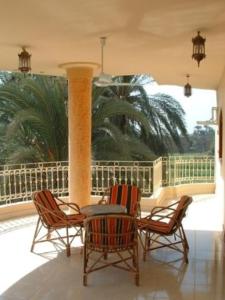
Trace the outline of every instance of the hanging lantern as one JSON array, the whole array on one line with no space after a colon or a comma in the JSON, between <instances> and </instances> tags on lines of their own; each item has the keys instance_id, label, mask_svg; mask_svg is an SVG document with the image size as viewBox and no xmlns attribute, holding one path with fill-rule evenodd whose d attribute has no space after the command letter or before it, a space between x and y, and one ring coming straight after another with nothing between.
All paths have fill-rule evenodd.
<instances>
[{"instance_id":1,"label":"hanging lantern","mask_svg":"<svg viewBox=\"0 0 225 300\"><path fill-rule=\"evenodd\" d=\"M184 87L184 94L186 97L190 97L192 94L192 88L188 81L189 81L189 77L190 77L187 73L186 78L187 76L187 83Z\"/></svg>"},{"instance_id":2,"label":"hanging lantern","mask_svg":"<svg viewBox=\"0 0 225 300\"><path fill-rule=\"evenodd\" d=\"M31 69L31 56L26 50L24 46L22 49L22 51L19 55L18 53L19 61L19 66L18 68L21 72L26 73L30 71Z\"/></svg>"},{"instance_id":3,"label":"hanging lantern","mask_svg":"<svg viewBox=\"0 0 225 300\"><path fill-rule=\"evenodd\" d=\"M192 39L193 47L193 51L192 58L194 58L197 62L199 68L200 62L200 61L204 59L206 57L205 52L205 43L206 39L205 39L200 35L200 31L198 31L198 35Z\"/></svg>"}]
</instances>

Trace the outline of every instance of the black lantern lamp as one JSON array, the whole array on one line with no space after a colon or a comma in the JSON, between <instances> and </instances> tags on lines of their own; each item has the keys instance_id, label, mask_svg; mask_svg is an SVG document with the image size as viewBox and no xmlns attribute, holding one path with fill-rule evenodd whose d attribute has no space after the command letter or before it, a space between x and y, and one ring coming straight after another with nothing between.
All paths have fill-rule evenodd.
<instances>
[{"instance_id":1,"label":"black lantern lamp","mask_svg":"<svg viewBox=\"0 0 225 300\"><path fill-rule=\"evenodd\" d=\"M204 59L206 57L205 52L205 43L206 39L205 39L200 35L200 31L198 31L198 33L196 37L192 38L193 47L193 51L192 58L194 58L197 62L199 68L200 62L200 61Z\"/></svg>"},{"instance_id":2,"label":"black lantern lamp","mask_svg":"<svg viewBox=\"0 0 225 300\"><path fill-rule=\"evenodd\" d=\"M184 94L186 97L190 97L192 94L192 88L188 81L190 76L189 74L186 75L187 79L187 83L184 87Z\"/></svg>"},{"instance_id":3,"label":"black lantern lamp","mask_svg":"<svg viewBox=\"0 0 225 300\"><path fill-rule=\"evenodd\" d=\"M19 65L18 69L23 73L26 73L30 71L31 69L31 55L26 51L25 47L22 47L22 51L19 55L18 53L19 61Z\"/></svg>"}]
</instances>

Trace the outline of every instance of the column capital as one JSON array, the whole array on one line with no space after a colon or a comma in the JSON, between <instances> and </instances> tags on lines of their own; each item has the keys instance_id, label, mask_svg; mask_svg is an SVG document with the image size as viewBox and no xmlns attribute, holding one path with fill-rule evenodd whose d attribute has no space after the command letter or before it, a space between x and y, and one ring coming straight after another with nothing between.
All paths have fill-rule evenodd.
<instances>
[{"instance_id":1,"label":"column capital","mask_svg":"<svg viewBox=\"0 0 225 300\"><path fill-rule=\"evenodd\" d=\"M78 72L76 71L85 72L85 70L92 70L92 74L96 69L99 69L101 65L99 63L91 62L81 62L77 61L79 62L69 62L58 65L59 68L63 68L63 69L67 70L67 74L73 72L73 71Z\"/></svg>"},{"instance_id":2,"label":"column capital","mask_svg":"<svg viewBox=\"0 0 225 300\"><path fill-rule=\"evenodd\" d=\"M58 67L66 70L71 69L90 68L94 70L97 69L99 69L101 65L98 63L97 63L90 61L71 61L73 62L68 62L58 65Z\"/></svg>"}]
</instances>

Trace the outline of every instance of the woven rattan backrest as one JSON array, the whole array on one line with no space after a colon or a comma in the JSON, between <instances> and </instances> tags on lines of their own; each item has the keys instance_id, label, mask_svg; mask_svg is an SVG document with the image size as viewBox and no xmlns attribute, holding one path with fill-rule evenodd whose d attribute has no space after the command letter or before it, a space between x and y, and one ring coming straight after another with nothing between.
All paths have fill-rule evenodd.
<instances>
[{"instance_id":1,"label":"woven rattan backrest","mask_svg":"<svg viewBox=\"0 0 225 300\"><path fill-rule=\"evenodd\" d=\"M63 211L59 208L55 199L52 193L48 190L41 190L43 191L36 192L34 195L33 200L37 210L42 220L47 226L51 226L56 223L60 221L65 215Z\"/></svg>"},{"instance_id":2,"label":"woven rattan backrest","mask_svg":"<svg viewBox=\"0 0 225 300\"><path fill-rule=\"evenodd\" d=\"M127 213L132 216L135 216L137 213L140 197L140 190L137 186L124 184L116 184L110 188L109 203L112 204L119 204L127 207Z\"/></svg>"},{"instance_id":3,"label":"woven rattan backrest","mask_svg":"<svg viewBox=\"0 0 225 300\"><path fill-rule=\"evenodd\" d=\"M136 224L135 218L125 215L104 215L100 216L96 216L85 219L85 241L88 247L94 249L103 250L107 248L107 251L115 251L119 249L126 249L132 246L136 238L137 233Z\"/></svg>"}]
</instances>

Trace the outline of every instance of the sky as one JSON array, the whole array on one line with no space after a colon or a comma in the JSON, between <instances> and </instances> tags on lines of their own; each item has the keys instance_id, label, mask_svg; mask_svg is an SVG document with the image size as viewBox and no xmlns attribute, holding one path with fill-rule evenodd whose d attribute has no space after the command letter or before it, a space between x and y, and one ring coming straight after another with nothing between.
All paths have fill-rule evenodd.
<instances>
[{"instance_id":1,"label":"sky","mask_svg":"<svg viewBox=\"0 0 225 300\"><path fill-rule=\"evenodd\" d=\"M163 85L157 85L146 87L147 92L152 93L159 92L164 93L170 95L176 99L180 103L183 108L185 112L185 118L188 132L191 133L193 132L194 128L197 124L197 121L205 121L211 119L212 115L211 108L217 106L216 97L216 91L212 90L196 89L192 88L192 96L188 97L184 97L184 88L179 86Z\"/></svg>"}]
</instances>

